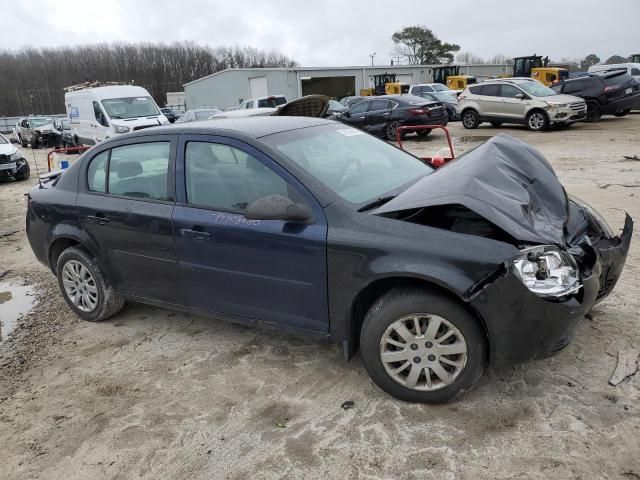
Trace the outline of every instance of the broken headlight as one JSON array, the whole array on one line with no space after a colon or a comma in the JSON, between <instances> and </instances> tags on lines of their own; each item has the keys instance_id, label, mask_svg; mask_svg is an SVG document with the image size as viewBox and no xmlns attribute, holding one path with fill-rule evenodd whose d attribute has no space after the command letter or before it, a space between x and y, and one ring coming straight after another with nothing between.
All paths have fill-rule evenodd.
<instances>
[{"instance_id":1,"label":"broken headlight","mask_svg":"<svg viewBox=\"0 0 640 480\"><path fill-rule=\"evenodd\" d=\"M586 214L592 218L598 225L601 229L604 234L609 238L614 237L615 234L607 222L601 214L596 210L588 204L582 200L572 195L568 195L568 198L584 210Z\"/></svg>"},{"instance_id":2,"label":"broken headlight","mask_svg":"<svg viewBox=\"0 0 640 480\"><path fill-rule=\"evenodd\" d=\"M569 254L560 250L553 246L540 246L522 250L522 254L513 261L514 269L517 275L529 290L543 297L561 297L578 291L581 286L578 267L573 257Z\"/></svg>"}]
</instances>

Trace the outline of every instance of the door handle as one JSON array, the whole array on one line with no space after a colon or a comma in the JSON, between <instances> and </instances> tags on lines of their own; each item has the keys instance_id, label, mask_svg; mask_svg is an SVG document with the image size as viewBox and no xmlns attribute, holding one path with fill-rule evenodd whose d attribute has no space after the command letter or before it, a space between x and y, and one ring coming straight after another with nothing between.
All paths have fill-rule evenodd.
<instances>
[{"instance_id":1,"label":"door handle","mask_svg":"<svg viewBox=\"0 0 640 480\"><path fill-rule=\"evenodd\" d=\"M195 227L192 229L180 229L180 233L182 237L190 238L196 241L201 242L208 241L211 236L211 234L202 230L201 228Z\"/></svg>"},{"instance_id":2,"label":"door handle","mask_svg":"<svg viewBox=\"0 0 640 480\"><path fill-rule=\"evenodd\" d=\"M87 219L91 220L99 224L100 225L104 225L110 222L111 220L101 213L98 213L94 216L87 216Z\"/></svg>"}]
</instances>

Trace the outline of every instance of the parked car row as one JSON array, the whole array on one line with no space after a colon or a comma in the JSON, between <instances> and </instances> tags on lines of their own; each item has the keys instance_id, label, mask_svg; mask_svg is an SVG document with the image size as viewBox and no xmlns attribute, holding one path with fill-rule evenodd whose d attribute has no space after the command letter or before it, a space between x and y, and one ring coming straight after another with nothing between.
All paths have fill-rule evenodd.
<instances>
[{"instance_id":1,"label":"parked car row","mask_svg":"<svg viewBox=\"0 0 640 480\"><path fill-rule=\"evenodd\" d=\"M554 125L568 125L580 121L597 122L603 114L623 116L635 108L640 108L640 82L622 70L593 73L560 81L549 88L534 80L529 79L509 78L497 79L469 86L459 95L456 110L465 128L474 129L484 122L488 122L497 127L504 123L527 125L530 130L539 131Z\"/></svg>"}]
</instances>

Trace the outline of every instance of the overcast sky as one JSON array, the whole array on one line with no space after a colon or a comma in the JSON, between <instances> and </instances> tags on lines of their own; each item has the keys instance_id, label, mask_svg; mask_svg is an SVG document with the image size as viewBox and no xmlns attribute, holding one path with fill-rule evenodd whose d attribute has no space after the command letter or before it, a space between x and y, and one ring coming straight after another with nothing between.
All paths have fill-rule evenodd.
<instances>
[{"instance_id":1,"label":"overcast sky","mask_svg":"<svg viewBox=\"0 0 640 480\"><path fill-rule=\"evenodd\" d=\"M428 26L441 40L461 45L461 50L487 57L500 53L515 57L537 53L558 61L563 58L580 58L594 52L603 60L614 54L627 55L640 52L640 0L421 0L380 1L326 0L273 0L269 1L235 0L214 1L196 0L132 0L126 1L94 0L18 0L7 3L3 9L0 33L0 48L18 48L25 45L40 46L122 41L133 42L168 42L185 40L208 45L249 45L263 49L276 49L305 66L333 66L370 64L369 53L376 52L375 64L388 64L393 46L390 35L405 26L420 24Z\"/></svg>"}]
</instances>

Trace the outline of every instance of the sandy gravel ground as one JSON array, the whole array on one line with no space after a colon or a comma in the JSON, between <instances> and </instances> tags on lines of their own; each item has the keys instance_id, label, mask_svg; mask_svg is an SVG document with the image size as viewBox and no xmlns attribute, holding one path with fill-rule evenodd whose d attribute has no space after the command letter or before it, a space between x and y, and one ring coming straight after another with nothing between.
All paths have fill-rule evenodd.
<instances>
[{"instance_id":1,"label":"sandy gravel ground","mask_svg":"<svg viewBox=\"0 0 640 480\"><path fill-rule=\"evenodd\" d=\"M413 405L394 400L376 388L368 378L359 357L346 364L337 345L134 304L109 321L97 324L79 322L65 306L52 275L36 262L24 234L24 194L28 183L0 183L0 271L1 281L32 285L39 304L22 318L11 339L0 344L0 477L4 479L182 478L211 479L337 478L342 479L549 479L640 479L640 373L614 387L608 384L618 352L640 347L640 243L636 232L625 271L614 293L580 324L574 342L555 358L488 372L474 391L446 406ZM519 128L463 130L458 122L451 127L458 149L465 149L503 130L536 146L547 155L567 189L599 209L616 229L621 228L625 210L640 220L640 161L623 161L623 155L640 155L640 114L536 134ZM443 139L435 135L426 141L407 143L414 152L433 152ZM342 403L353 400L354 408L343 410ZM36 152L44 166L44 151Z\"/></svg>"}]
</instances>

